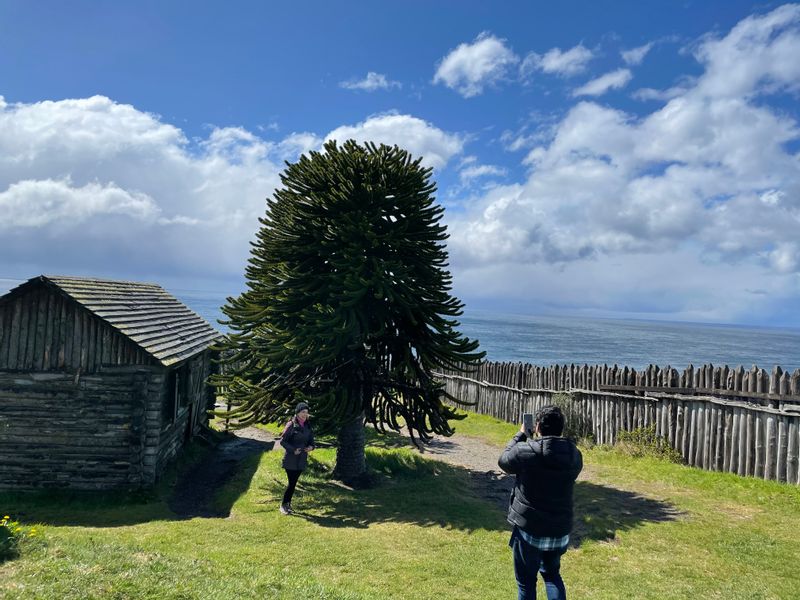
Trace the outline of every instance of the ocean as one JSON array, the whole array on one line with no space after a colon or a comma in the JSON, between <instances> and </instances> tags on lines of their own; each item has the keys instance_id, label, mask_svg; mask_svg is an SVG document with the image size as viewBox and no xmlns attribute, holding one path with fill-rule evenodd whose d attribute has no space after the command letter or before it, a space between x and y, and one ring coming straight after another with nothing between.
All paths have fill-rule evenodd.
<instances>
[{"instance_id":1,"label":"ocean","mask_svg":"<svg viewBox=\"0 0 800 600\"><path fill-rule=\"evenodd\" d=\"M707 364L751 367L755 364L769 371L776 365L791 371L800 368L800 330L734 325L558 316L538 316L505 314L467 309L460 319L462 332L468 337L478 339L489 360L521 362L541 365L560 364L613 364L641 369L652 363L662 367L669 365L680 370L691 364L696 365ZM217 320L224 318L220 309L225 300L225 295L206 292L171 290L177 297L220 329Z\"/></svg>"}]
</instances>

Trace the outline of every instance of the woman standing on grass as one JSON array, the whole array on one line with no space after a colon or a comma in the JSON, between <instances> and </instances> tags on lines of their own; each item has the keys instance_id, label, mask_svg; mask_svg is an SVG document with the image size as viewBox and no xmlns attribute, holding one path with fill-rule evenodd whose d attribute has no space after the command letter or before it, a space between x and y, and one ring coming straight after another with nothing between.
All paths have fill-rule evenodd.
<instances>
[{"instance_id":1,"label":"woman standing on grass","mask_svg":"<svg viewBox=\"0 0 800 600\"><path fill-rule=\"evenodd\" d=\"M314 436L309 420L309 404L300 401L295 410L295 417L286 424L279 442L286 452L282 464L287 473L288 483L280 508L282 514L292 514L291 502L299 476L307 465L308 453L314 450Z\"/></svg>"}]
</instances>

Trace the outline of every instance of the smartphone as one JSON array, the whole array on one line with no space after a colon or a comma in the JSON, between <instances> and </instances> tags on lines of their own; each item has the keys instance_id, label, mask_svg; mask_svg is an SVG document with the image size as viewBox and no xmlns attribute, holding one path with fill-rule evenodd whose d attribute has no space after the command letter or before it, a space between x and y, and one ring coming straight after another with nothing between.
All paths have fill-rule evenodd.
<instances>
[{"instance_id":1,"label":"smartphone","mask_svg":"<svg viewBox=\"0 0 800 600\"><path fill-rule=\"evenodd\" d=\"M524 413L522 417L523 426L527 436L531 437L533 436L534 422L534 415L531 413Z\"/></svg>"}]
</instances>

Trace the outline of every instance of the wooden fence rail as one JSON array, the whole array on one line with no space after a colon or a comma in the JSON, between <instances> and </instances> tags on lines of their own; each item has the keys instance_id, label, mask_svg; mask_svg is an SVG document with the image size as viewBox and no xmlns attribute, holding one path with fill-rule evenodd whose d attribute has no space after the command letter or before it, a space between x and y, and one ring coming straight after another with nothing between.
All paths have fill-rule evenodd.
<instances>
[{"instance_id":1,"label":"wooden fence rail","mask_svg":"<svg viewBox=\"0 0 800 600\"><path fill-rule=\"evenodd\" d=\"M439 374L447 392L457 399L473 404L472 410L511 422L519 422L522 412L535 412L560 392L570 392L574 408L587 418L597 443L613 445L619 431L654 425L656 433L682 454L687 464L709 470L723 471L796 484L800 483L800 370L788 375L777 366L770 376L756 367L748 371L708 365L695 369L690 366L682 374L669 367L662 369L652 366L642 371L608 366L559 366L541 367L516 363L486 363L471 373L445 372Z\"/></svg>"}]
</instances>

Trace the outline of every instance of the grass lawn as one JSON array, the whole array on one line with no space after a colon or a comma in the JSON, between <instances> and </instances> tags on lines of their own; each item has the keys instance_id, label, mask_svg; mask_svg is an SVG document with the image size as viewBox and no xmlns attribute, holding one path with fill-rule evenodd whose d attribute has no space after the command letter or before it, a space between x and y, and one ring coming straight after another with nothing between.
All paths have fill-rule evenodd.
<instances>
[{"instance_id":1,"label":"grass lawn","mask_svg":"<svg viewBox=\"0 0 800 600\"><path fill-rule=\"evenodd\" d=\"M230 508L230 517L177 520L166 505L167 484L149 496L91 498L0 495L0 511L29 525L42 523L43 541L24 542L21 557L0 565L0 598L201 598L208 599L261 598L368 599L387 598L508 599L516 597L505 516L495 505L472 494L465 470L422 458L390 436L369 451L369 463L385 476L377 488L355 493L328 480L334 457L332 449L320 449L300 482L294 504L301 514L285 518L276 511L285 480L278 451L252 458L216 498L220 506ZM588 478L576 487L577 528L576 544L563 559L563 572L571 598L800 598L800 490L795 487L696 470L651 459L633 459L597 447L584 452ZM516 427L472 414L455 425L458 432L502 446Z\"/></svg>"}]
</instances>

